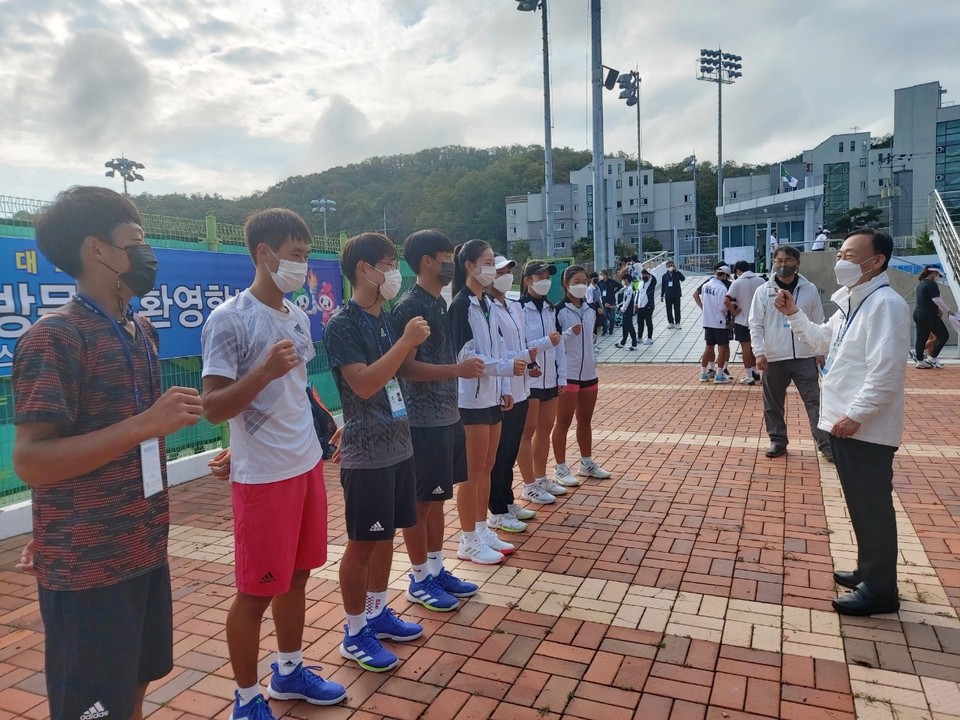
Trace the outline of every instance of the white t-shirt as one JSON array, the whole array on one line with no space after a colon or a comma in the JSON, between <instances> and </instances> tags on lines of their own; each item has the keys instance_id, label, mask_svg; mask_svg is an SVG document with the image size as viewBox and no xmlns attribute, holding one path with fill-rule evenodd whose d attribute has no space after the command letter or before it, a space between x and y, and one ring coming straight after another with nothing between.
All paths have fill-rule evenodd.
<instances>
[{"instance_id":1,"label":"white t-shirt","mask_svg":"<svg viewBox=\"0 0 960 720\"><path fill-rule=\"evenodd\" d=\"M821 232L821 233L817 235L813 243L812 248L815 251L824 250L826 245L827 239L827 235Z\"/></svg>"},{"instance_id":2,"label":"white t-shirt","mask_svg":"<svg viewBox=\"0 0 960 720\"><path fill-rule=\"evenodd\" d=\"M765 284L765 280L751 271L745 271L733 282L726 295L736 302L738 309L734 322L745 327L749 324L749 314L754 295L757 288Z\"/></svg>"},{"instance_id":3,"label":"white t-shirt","mask_svg":"<svg viewBox=\"0 0 960 720\"><path fill-rule=\"evenodd\" d=\"M723 303L724 298L728 292L725 284L715 276L703 285L700 290L703 311L702 324L704 328L722 329L727 327L727 311Z\"/></svg>"},{"instance_id":4,"label":"white t-shirt","mask_svg":"<svg viewBox=\"0 0 960 720\"><path fill-rule=\"evenodd\" d=\"M779 241L776 235L772 234L769 237L769 243L771 247L776 246L779 242Z\"/></svg>"},{"instance_id":5,"label":"white t-shirt","mask_svg":"<svg viewBox=\"0 0 960 720\"><path fill-rule=\"evenodd\" d=\"M263 484L285 480L310 471L321 461L322 450L314 428L312 414L306 395L307 363L315 356L308 316L289 301L283 300L288 312L284 313L264 305L248 289L214 309L204 326L202 334L203 376L219 376L234 380L244 377L263 362L272 347L285 338L293 342L301 362L286 374L267 385L244 411L229 420L231 435L231 481L244 484Z\"/></svg>"}]
</instances>

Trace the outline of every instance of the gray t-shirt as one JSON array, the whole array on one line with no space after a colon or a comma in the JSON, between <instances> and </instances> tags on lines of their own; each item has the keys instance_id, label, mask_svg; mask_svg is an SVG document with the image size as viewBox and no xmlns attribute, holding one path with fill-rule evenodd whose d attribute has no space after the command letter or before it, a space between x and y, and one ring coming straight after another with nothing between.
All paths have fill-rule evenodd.
<instances>
[{"instance_id":1,"label":"gray t-shirt","mask_svg":"<svg viewBox=\"0 0 960 720\"><path fill-rule=\"evenodd\" d=\"M439 365L453 365L457 363L457 355L454 348L445 299L441 297L435 297L416 283L396 305L393 312L400 329L404 328L410 319L421 315L428 322L431 333L427 340L417 347L416 359L421 362ZM460 418L458 403L458 384L456 378L424 382L414 382L400 378L400 384L407 404L410 426L415 427L444 427L458 422Z\"/></svg>"},{"instance_id":2,"label":"gray t-shirt","mask_svg":"<svg viewBox=\"0 0 960 720\"><path fill-rule=\"evenodd\" d=\"M324 342L341 400L344 424L340 445L341 467L349 469L377 469L392 466L410 458L413 454L408 417L395 417L385 389L364 400L357 395L343 378L341 367L357 363L371 365L381 358L399 338L402 332L391 313L381 312L378 317L365 312L351 300L341 307L329 321L325 329Z\"/></svg>"}]
</instances>

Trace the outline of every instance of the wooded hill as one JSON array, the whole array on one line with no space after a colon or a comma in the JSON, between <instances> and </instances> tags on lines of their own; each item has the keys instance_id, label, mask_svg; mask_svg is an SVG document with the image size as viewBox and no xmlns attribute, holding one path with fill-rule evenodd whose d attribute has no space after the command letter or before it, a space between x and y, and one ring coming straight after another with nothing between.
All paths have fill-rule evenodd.
<instances>
[{"instance_id":1,"label":"wooded hill","mask_svg":"<svg viewBox=\"0 0 960 720\"><path fill-rule=\"evenodd\" d=\"M291 208L305 217L315 233L323 234L323 217L311 212L310 201L323 196L337 201L336 210L327 219L328 233L336 236L343 229L350 235L366 230L383 230L385 211L387 234L398 243L416 228L437 227L458 243L476 237L488 240L502 252L506 249L504 197L540 191L543 183L543 150L541 146L514 146L485 149L457 146L434 148L410 154L374 158L309 175L291 177L261 192L231 200L218 195L142 194L133 198L142 212L200 219L212 210L220 222L242 223L249 212L269 207ZM713 203L716 196L716 174L714 165L704 161L698 168L698 195L707 201L698 203L698 227L708 231L716 231ZM553 153L555 182L569 182L569 172L590 164L591 152L558 147ZM655 168L655 182L689 180L693 178L680 163ZM724 163L727 178L765 171L766 166ZM623 154L626 170L636 170L636 163Z\"/></svg>"}]
</instances>

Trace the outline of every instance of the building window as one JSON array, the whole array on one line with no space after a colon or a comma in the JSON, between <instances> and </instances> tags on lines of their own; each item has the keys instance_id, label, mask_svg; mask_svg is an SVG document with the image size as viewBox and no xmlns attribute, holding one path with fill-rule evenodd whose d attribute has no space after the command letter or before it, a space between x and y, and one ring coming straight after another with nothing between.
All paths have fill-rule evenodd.
<instances>
[{"instance_id":1,"label":"building window","mask_svg":"<svg viewBox=\"0 0 960 720\"><path fill-rule=\"evenodd\" d=\"M622 219L618 219L617 222L617 226L618 228L622 228Z\"/></svg>"},{"instance_id":2,"label":"building window","mask_svg":"<svg viewBox=\"0 0 960 720\"><path fill-rule=\"evenodd\" d=\"M555 223L554 225L554 229L557 230L564 230L565 228L565 223Z\"/></svg>"},{"instance_id":3,"label":"building window","mask_svg":"<svg viewBox=\"0 0 960 720\"><path fill-rule=\"evenodd\" d=\"M692 214L685 214L684 217L684 221L687 222L691 222L692 220Z\"/></svg>"},{"instance_id":4,"label":"building window","mask_svg":"<svg viewBox=\"0 0 960 720\"><path fill-rule=\"evenodd\" d=\"M616 188L618 189L622 188L622 180L617 180L616 183Z\"/></svg>"},{"instance_id":5,"label":"building window","mask_svg":"<svg viewBox=\"0 0 960 720\"><path fill-rule=\"evenodd\" d=\"M511 227L511 234L516 235L517 233L517 227Z\"/></svg>"},{"instance_id":6,"label":"building window","mask_svg":"<svg viewBox=\"0 0 960 720\"><path fill-rule=\"evenodd\" d=\"M844 150L844 143L845 142L841 141L839 143L839 151L841 154Z\"/></svg>"},{"instance_id":7,"label":"building window","mask_svg":"<svg viewBox=\"0 0 960 720\"><path fill-rule=\"evenodd\" d=\"M628 179L628 185L629 187L633 187L634 185L634 176L629 176Z\"/></svg>"},{"instance_id":8,"label":"building window","mask_svg":"<svg viewBox=\"0 0 960 720\"><path fill-rule=\"evenodd\" d=\"M633 217L631 218L630 219L630 225L637 225L639 224L638 219L639 218Z\"/></svg>"},{"instance_id":9,"label":"building window","mask_svg":"<svg viewBox=\"0 0 960 720\"><path fill-rule=\"evenodd\" d=\"M863 190L867 189L866 188L866 181L860 181L860 188Z\"/></svg>"},{"instance_id":10,"label":"building window","mask_svg":"<svg viewBox=\"0 0 960 720\"><path fill-rule=\"evenodd\" d=\"M619 208L623 207L622 206L622 201L617 201L616 203L616 207Z\"/></svg>"},{"instance_id":11,"label":"building window","mask_svg":"<svg viewBox=\"0 0 960 720\"><path fill-rule=\"evenodd\" d=\"M731 191L730 193L730 197L731 199L735 199L737 196L737 191Z\"/></svg>"},{"instance_id":12,"label":"building window","mask_svg":"<svg viewBox=\"0 0 960 720\"><path fill-rule=\"evenodd\" d=\"M648 198L642 198L642 202L641 204L645 206L648 205Z\"/></svg>"},{"instance_id":13,"label":"building window","mask_svg":"<svg viewBox=\"0 0 960 720\"><path fill-rule=\"evenodd\" d=\"M609 163L607 167L608 175L612 175L613 169L613 165Z\"/></svg>"},{"instance_id":14,"label":"building window","mask_svg":"<svg viewBox=\"0 0 960 720\"><path fill-rule=\"evenodd\" d=\"M853 140L851 140L849 150L854 153L856 146L856 142Z\"/></svg>"},{"instance_id":15,"label":"building window","mask_svg":"<svg viewBox=\"0 0 960 720\"><path fill-rule=\"evenodd\" d=\"M689 194L685 194L684 196L683 203L687 203L691 202L692 198L693 197Z\"/></svg>"},{"instance_id":16,"label":"building window","mask_svg":"<svg viewBox=\"0 0 960 720\"><path fill-rule=\"evenodd\" d=\"M621 174L622 172L622 163L618 163L618 174Z\"/></svg>"},{"instance_id":17,"label":"building window","mask_svg":"<svg viewBox=\"0 0 960 720\"><path fill-rule=\"evenodd\" d=\"M645 225L649 224L649 218L645 217L643 218L642 219L641 224Z\"/></svg>"},{"instance_id":18,"label":"building window","mask_svg":"<svg viewBox=\"0 0 960 720\"><path fill-rule=\"evenodd\" d=\"M635 199L631 198L629 202L629 206L632 207L635 205Z\"/></svg>"},{"instance_id":19,"label":"building window","mask_svg":"<svg viewBox=\"0 0 960 720\"><path fill-rule=\"evenodd\" d=\"M579 210L579 206L578 204L574 204L573 209L574 212L578 212Z\"/></svg>"},{"instance_id":20,"label":"building window","mask_svg":"<svg viewBox=\"0 0 960 720\"><path fill-rule=\"evenodd\" d=\"M643 185L645 186L649 184L649 177L648 175L644 175L643 178Z\"/></svg>"},{"instance_id":21,"label":"building window","mask_svg":"<svg viewBox=\"0 0 960 720\"><path fill-rule=\"evenodd\" d=\"M859 166L862 167L866 167L867 161L866 157L861 157L859 161Z\"/></svg>"},{"instance_id":22,"label":"building window","mask_svg":"<svg viewBox=\"0 0 960 720\"><path fill-rule=\"evenodd\" d=\"M565 205L561 204L557 204L559 205L555 205L555 211L560 212L566 211L565 210Z\"/></svg>"},{"instance_id":23,"label":"building window","mask_svg":"<svg viewBox=\"0 0 960 720\"><path fill-rule=\"evenodd\" d=\"M579 229L579 225L580 224L576 223L574 225L574 230L578 230Z\"/></svg>"},{"instance_id":24,"label":"building window","mask_svg":"<svg viewBox=\"0 0 960 720\"><path fill-rule=\"evenodd\" d=\"M561 241L555 241L555 249L557 250L561 250L565 249L565 243Z\"/></svg>"},{"instance_id":25,"label":"building window","mask_svg":"<svg viewBox=\"0 0 960 720\"><path fill-rule=\"evenodd\" d=\"M509 214L511 217L515 217L517 213L516 209L511 209L509 210Z\"/></svg>"}]
</instances>

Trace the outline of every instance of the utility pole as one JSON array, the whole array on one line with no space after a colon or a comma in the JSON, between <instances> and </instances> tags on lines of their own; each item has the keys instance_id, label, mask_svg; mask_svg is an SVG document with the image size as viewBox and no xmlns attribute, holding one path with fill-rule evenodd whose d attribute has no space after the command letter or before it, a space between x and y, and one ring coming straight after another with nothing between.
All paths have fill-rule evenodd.
<instances>
[{"instance_id":1,"label":"utility pole","mask_svg":"<svg viewBox=\"0 0 960 720\"><path fill-rule=\"evenodd\" d=\"M604 269L610 267L608 245L606 234L606 216L603 167L604 163L603 122L602 92L604 87L601 33L601 0L590 0L591 24L592 94L593 160L593 224L594 258L595 270Z\"/></svg>"}]
</instances>

